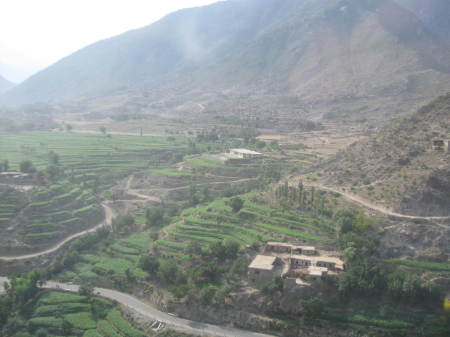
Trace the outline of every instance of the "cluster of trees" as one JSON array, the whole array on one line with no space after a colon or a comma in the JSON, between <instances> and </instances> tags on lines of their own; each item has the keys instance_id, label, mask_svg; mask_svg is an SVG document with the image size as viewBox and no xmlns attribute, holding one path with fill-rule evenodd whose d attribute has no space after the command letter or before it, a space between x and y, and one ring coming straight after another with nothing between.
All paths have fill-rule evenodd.
<instances>
[{"instance_id":1,"label":"cluster of trees","mask_svg":"<svg viewBox=\"0 0 450 337\"><path fill-rule=\"evenodd\" d=\"M111 224L112 232L116 234L118 234L129 233L133 228L135 224L135 220L133 216L130 214L126 214L117 217L113 219Z\"/></svg>"},{"instance_id":2,"label":"cluster of trees","mask_svg":"<svg viewBox=\"0 0 450 337\"><path fill-rule=\"evenodd\" d=\"M146 209L145 212L146 225L150 227L161 226L159 225L167 224L170 220L170 218L175 216L179 214L180 208L177 203L173 202L165 202L156 206Z\"/></svg>"},{"instance_id":3,"label":"cluster of trees","mask_svg":"<svg viewBox=\"0 0 450 337\"><path fill-rule=\"evenodd\" d=\"M57 255L48 269L48 275L50 276L62 271L63 270L72 266L80 261L80 256L81 252L91 249L95 245L101 241L106 239L110 236L111 232L109 228L105 226L98 229L95 232L87 234L75 240L69 245L68 249L61 254Z\"/></svg>"},{"instance_id":4,"label":"cluster of trees","mask_svg":"<svg viewBox=\"0 0 450 337\"><path fill-rule=\"evenodd\" d=\"M278 185L275 191L275 196L280 203L284 208L294 207L300 210L310 210L315 211L321 214L330 216L332 214L330 210L326 207L326 201L325 194L321 191L317 191L314 187L306 188L301 181L297 186L291 186L286 180L285 183Z\"/></svg>"},{"instance_id":5,"label":"cluster of trees","mask_svg":"<svg viewBox=\"0 0 450 337\"><path fill-rule=\"evenodd\" d=\"M168 260L151 255L145 255L140 258L139 262L139 266L150 274L150 278L161 282L168 286L170 291L178 298L188 296L190 299L199 300L205 303L220 303L232 289L232 285L239 280L239 276L245 273L248 262L238 258L239 247L238 243L230 240L226 240L221 242L212 243L205 247L201 247L197 242L191 242L186 249L186 254L190 255L193 265L189 268L185 268Z\"/></svg>"},{"instance_id":6,"label":"cluster of trees","mask_svg":"<svg viewBox=\"0 0 450 337\"><path fill-rule=\"evenodd\" d=\"M6 295L0 298L0 330L5 330L8 336L8 331L14 329L14 324L8 326L9 318L19 314L26 316L30 314L30 310L34 299L44 281L43 275L38 270L35 270L20 277L11 277L9 284L5 284Z\"/></svg>"},{"instance_id":7,"label":"cluster of trees","mask_svg":"<svg viewBox=\"0 0 450 337\"><path fill-rule=\"evenodd\" d=\"M373 227L374 220L366 216L361 212L350 210L340 210L334 216L334 220L337 225L338 235L337 245L344 255L346 262L346 272L339 275L338 280L338 289L341 295L345 297L357 296L362 297L385 296L397 301L404 301L410 303L427 302L431 302L439 300L441 296L439 288L432 283L423 283L417 275L400 271L389 272L383 269L383 265L379 258L378 251L379 242L371 231Z\"/></svg>"},{"instance_id":8,"label":"cluster of trees","mask_svg":"<svg viewBox=\"0 0 450 337\"><path fill-rule=\"evenodd\" d=\"M28 160L24 160L26 161L22 161L19 166L20 167L20 171L24 173L32 173L36 172L36 168L33 165L32 161Z\"/></svg>"}]
</instances>

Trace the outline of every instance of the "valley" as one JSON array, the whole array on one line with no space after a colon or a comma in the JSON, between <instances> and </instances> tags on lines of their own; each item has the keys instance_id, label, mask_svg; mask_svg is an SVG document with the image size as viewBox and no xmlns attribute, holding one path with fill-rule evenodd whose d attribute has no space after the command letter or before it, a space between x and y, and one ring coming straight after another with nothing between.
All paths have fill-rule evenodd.
<instances>
[{"instance_id":1,"label":"valley","mask_svg":"<svg viewBox=\"0 0 450 337\"><path fill-rule=\"evenodd\" d=\"M449 7L445 0L227 0L200 7L179 10L150 25L99 41L70 54L16 86L0 77L0 337L193 337L197 336L364 337L446 337L450 335L450 47Z\"/></svg>"}]
</instances>

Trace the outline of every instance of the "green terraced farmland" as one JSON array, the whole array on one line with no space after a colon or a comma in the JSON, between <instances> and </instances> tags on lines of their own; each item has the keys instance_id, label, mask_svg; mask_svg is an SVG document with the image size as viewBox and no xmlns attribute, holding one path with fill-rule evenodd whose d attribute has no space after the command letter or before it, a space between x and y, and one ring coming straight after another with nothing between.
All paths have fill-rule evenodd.
<instances>
[{"instance_id":1,"label":"green terraced farmland","mask_svg":"<svg viewBox=\"0 0 450 337\"><path fill-rule=\"evenodd\" d=\"M99 298L91 298L63 292L51 291L45 291L36 302L31 309L31 318L26 320L29 324L23 324L19 323L15 328L17 333L28 331L32 333L38 331L45 331L48 336L63 336L96 337L114 336L125 337L143 337L147 335L142 331L134 327L127 321L119 310L115 309L113 303L107 300ZM105 319L101 319L93 314L93 309L103 311ZM67 335L67 326L70 326L70 335Z\"/></svg>"},{"instance_id":2,"label":"green terraced farmland","mask_svg":"<svg viewBox=\"0 0 450 337\"><path fill-rule=\"evenodd\" d=\"M284 212L253 201L253 194L241 196L245 201L244 207L238 214L234 213L229 205L230 199L218 199L204 206L186 209L175 223L164 230L166 237L155 242L164 252L181 253L186 249L188 242L195 241L204 246L221 240L232 240L240 243L241 247L275 240L288 241L300 241L311 244L323 244L332 242L332 232L331 225L321 220L300 214L296 214L292 212Z\"/></svg>"},{"instance_id":3,"label":"green terraced farmland","mask_svg":"<svg viewBox=\"0 0 450 337\"><path fill-rule=\"evenodd\" d=\"M81 185L75 184L67 180L63 180L52 185L37 188L31 192L1 193L0 194L5 203L0 205L0 229L4 229L10 226L14 229L0 239L0 243L11 238L31 244L37 249L48 246L75 232L91 227L99 223L103 217L103 210L93 191Z\"/></svg>"},{"instance_id":4,"label":"green terraced farmland","mask_svg":"<svg viewBox=\"0 0 450 337\"><path fill-rule=\"evenodd\" d=\"M105 246L100 241L99 245L94 247L85 253L80 255L80 261L69 269L67 269L56 276L58 280L65 281L72 281L75 279L82 282L87 281L91 281L106 277L110 278L125 279L128 272L136 278L142 278L148 275L138 265L139 256L149 250L151 243L149 232L145 231L144 232L134 233L122 238L117 238L112 242Z\"/></svg>"},{"instance_id":5,"label":"green terraced farmland","mask_svg":"<svg viewBox=\"0 0 450 337\"><path fill-rule=\"evenodd\" d=\"M163 167L168 165L175 157L188 153L188 144L186 138L181 138L169 140L163 137L116 135L109 137L101 135L54 132L25 132L16 134L0 134L0 160L9 160L11 170L18 170L21 162L29 159L38 170L45 169L49 164L48 155L51 150L58 155L60 164L70 176L72 181L78 183L82 182L91 187L108 186L117 178L138 170Z\"/></svg>"}]
</instances>

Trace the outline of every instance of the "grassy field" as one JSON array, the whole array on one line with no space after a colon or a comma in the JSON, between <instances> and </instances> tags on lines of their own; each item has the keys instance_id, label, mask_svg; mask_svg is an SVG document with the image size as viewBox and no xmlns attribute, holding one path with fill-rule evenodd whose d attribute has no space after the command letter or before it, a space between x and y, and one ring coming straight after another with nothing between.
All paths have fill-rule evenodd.
<instances>
[{"instance_id":1,"label":"grassy field","mask_svg":"<svg viewBox=\"0 0 450 337\"><path fill-rule=\"evenodd\" d=\"M17 320L18 324L16 328L19 331L15 336L20 336L19 332L28 331L34 336L38 330L40 334L44 332L49 336L62 336L107 337L113 336L124 337L143 337L148 335L132 326L124 317L121 312L114 308L114 304L108 300L96 298L91 298L62 292L48 291L42 294L36 302L30 312L31 317L26 320Z\"/></svg>"},{"instance_id":2,"label":"grassy field","mask_svg":"<svg viewBox=\"0 0 450 337\"><path fill-rule=\"evenodd\" d=\"M330 243L333 231L330 225L320 220L303 215L273 209L264 204L253 201L254 195L248 194L240 197L245 200L244 206L238 214L234 213L229 205L231 199L227 198L218 199L206 205L186 209L171 225L164 229L166 236L155 242L163 251L182 253L187 247L189 242L196 241L202 246L227 239L239 242L242 248L248 245L255 245L273 240L288 241L301 241L312 244Z\"/></svg>"}]
</instances>

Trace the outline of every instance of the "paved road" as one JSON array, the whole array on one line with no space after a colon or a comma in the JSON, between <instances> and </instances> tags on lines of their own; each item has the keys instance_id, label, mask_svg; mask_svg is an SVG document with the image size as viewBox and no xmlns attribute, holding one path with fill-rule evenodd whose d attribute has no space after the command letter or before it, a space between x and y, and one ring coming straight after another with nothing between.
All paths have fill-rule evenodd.
<instances>
[{"instance_id":1,"label":"paved road","mask_svg":"<svg viewBox=\"0 0 450 337\"><path fill-rule=\"evenodd\" d=\"M244 330L222 326L208 324L179 318L160 311L144 303L132 296L113 290L101 288L95 288L94 293L107 299L114 300L148 318L151 320L156 320L165 323L169 329L203 336L228 337L275 337L271 335L262 334ZM44 288L51 289L56 289L73 292L77 292L79 287L76 285L67 284L50 281L44 285ZM1 292L4 282L8 280L4 277L0 277L0 292Z\"/></svg>"},{"instance_id":2,"label":"paved road","mask_svg":"<svg viewBox=\"0 0 450 337\"><path fill-rule=\"evenodd\" d=\"M100 223L93 228L76 233L66 238L53 247L50 248L44 251L39 252L30 254L15 256L6 256L4 257L0 256L0 260L6 261L21 260L33 258L51 253L52 253L58 250L67 243L72 240L88 233L96 231L97 229L111 224L113 218L116 214L114 210L106 202L102 202L102 206L105 212L105 219Z\"/></svg>"}]
</instances>

